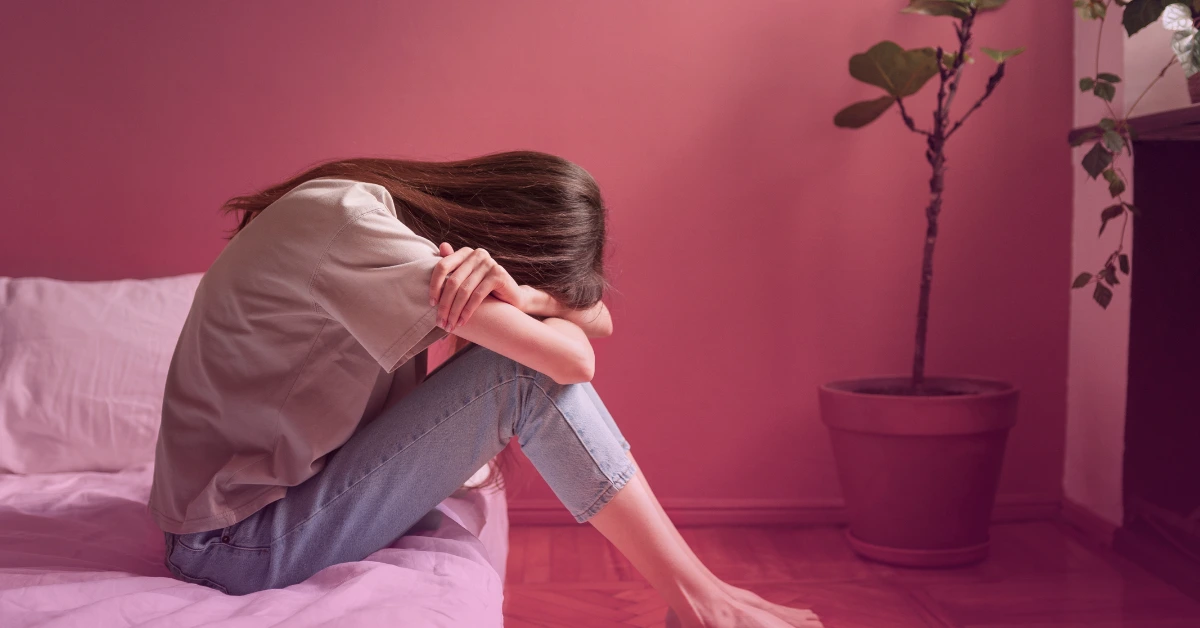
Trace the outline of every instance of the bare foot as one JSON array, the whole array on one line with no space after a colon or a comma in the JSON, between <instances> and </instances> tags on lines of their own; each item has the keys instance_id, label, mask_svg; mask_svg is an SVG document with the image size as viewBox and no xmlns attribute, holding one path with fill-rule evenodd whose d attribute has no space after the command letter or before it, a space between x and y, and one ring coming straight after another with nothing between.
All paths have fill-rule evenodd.
<instances>
[{"instance_id":1,"label":"bare foot","mask_svg":"<svg viewBox=\"0 0 1200 628\"><path fill-rule=\"evenodd\" d=\"M816 614L808 609L794 608L773 603L766 600L751 591L721 582L724 589L738 601L749 605L755 608L763 610L785 621L794 628L821 628L823 625Z\"/></svg>"},{"instance_id":2,"label":"bare foot","mask_svg":"<svg viewBox=\"0 0 1200 628\"><path fill-rule=\"evenodd\" d=\"M666 616L666 628L789 628L796 625L805 628L822 628L822 625L810 611L780 607L786 610L807 614L808 619L803 623L793 623L763 609L735 600L732 605L711 611L694 625L685 624L672 609L668 608Z\"/></svg>"}]
</instances>

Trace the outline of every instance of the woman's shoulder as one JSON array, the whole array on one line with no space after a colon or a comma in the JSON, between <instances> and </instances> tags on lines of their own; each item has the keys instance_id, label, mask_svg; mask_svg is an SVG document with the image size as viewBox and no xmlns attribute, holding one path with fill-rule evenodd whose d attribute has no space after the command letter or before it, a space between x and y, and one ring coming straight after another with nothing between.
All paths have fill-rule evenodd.
<instances>
[{"instance_id":1,"label":"woman's shoulder","mask_svg":"<svg viewBox=\"0 0 1200 628\"><path fill-rule=\"evenodd\" d=\"M284 195L275 203L293 205L302 209L321 211L326 217L339 216L348 219L382 209L392 216L396 217L396 206L389 191L382 185L334 177L321 177L304 181Z\"/></svg>"}]
</instances>

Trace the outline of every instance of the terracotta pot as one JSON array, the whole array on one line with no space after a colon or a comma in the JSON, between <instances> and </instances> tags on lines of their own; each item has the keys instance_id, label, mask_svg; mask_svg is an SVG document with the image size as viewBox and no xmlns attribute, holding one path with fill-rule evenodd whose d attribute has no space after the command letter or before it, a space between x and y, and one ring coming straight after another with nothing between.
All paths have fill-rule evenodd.
<instances>
[{"instance_id":1,"label":"terracotta pot","mask_svg":"<svg viewBox=\"0 0 1200 628\"><path fill-rule=\"evenodd\" d=\"M1016 420L1018 390L1011 383L979 378L927 378L928 385L962 393L946 396L907 396L860 391L903 388L909 380L906 376L832 382L819 388L820 413L829 431L850 523L846 536L854 550L864 557L895 565L928 567L970 564L985 559L988 553L990 523L1008 432Z\"/></svg>"}]
</instances>

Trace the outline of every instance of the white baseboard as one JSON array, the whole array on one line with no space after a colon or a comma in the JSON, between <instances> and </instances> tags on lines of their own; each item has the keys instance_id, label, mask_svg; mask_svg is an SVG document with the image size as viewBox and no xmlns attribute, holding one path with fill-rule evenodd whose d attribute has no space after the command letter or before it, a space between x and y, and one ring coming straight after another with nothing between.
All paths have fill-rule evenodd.
<instances>
[{"instance_id":1,"label":"white baseboard","mask_svg":"<svg viewBox=\"0 0 1200 628\"><path fill-rule=\"evenodd\" d=\"M1090 510L1070 500L1063 498L1060 517L1063 522L1079 531L1086 538L1106 548L1112 548L1114 535L1118 527L1097 515Z\"/></svg>"},{"instance_id":2,"label":"white baseboard","mask_svg":"<svg viewBox=\"0 0 1200 628\"><path fill-rule=\"evenodd\" d=\"M844 504L841 500L745 499L668 498L662 500L664 510L677 526L726 525L839 525L847 522ZM1059 495L1000 495L993 511L993 521L1000 522L1057 519L1063 509L1063 501ZM511 525L573 525L575 521L556 499L510 499L508 512Z\"/></svg>"}]
</instances>

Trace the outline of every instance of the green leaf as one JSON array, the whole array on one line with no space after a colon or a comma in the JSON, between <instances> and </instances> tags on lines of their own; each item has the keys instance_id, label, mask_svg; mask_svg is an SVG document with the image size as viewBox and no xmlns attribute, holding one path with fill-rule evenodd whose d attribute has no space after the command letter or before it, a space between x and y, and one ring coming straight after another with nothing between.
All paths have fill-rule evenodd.
<instances>
[{"instance_id":1,"label":"green leaf","mask_svg":"<svg viewBox=\"0 0 1200 628\"><path fill-rule=\"evenodd\" d=\"M1102 137L1102 133L1095 129L1086 129L1077 133L1073 133L1068 136L1069 142L1072 147L1078 147L1090 141L1099 139Z\"/></svg>"},{"instance_id":2,"label":"green leaf","mask_svg":"<svg viewBox=\"0 0 1200 628\"><path fill-rule=\"evenodd\" d=\"M1097 281L1096 287L1093 293L1093 298L1101 307L1106 309L1112 300L1113 293L1108 287Z\"/></svg>"},{"instance_id":3,"label":"green leaf","mask_svg":"<svg viewBox=\"0 0 1200 628\"><path fill-rule=\"evenodd\" d=\"M1175 32L1172 36L1171 45L1177 59L1180 63L1186 77L1190 77L1200 71L1200 65L1197 61L1196 52L1200 48L1196 44L1196 30Z\"/></svg>"},{"instance_id":4,"label":"green leaf","mask_svg":"<svg viewBox=\"0 0 1200 628\"><path fill-rule=\"evenodd\" d=\"M1108 222L1113 219L1123 214L1124 210L1123 204L1118 204L1109 207L1102 211L1101 217L1102 223L1098 235L1102 235Z\"/></svg>"},{"instance_id":5,"label":"green leaf","mask_svg":"<svg viewBox=\"0 0 1200 628\"><path fill-rule=\"evenodd\" d=\"M1103 137L1103 141L1107 149L1115 154L1124 149L1125 144L1124 140L1119 133L1109 130L1104 132Z\"/></svg>"},{"instance_id":6,"label":"green leaf","mask_svg":"<svg viewBox=\"0 0 1200 628\"><path fill-rule=\"evenodd\" d=\"M1022 47L1008 50L999 50L985 47L981 47L980 50L988 56L998 63L1004 63L1009 59L1018 55L1024 52L1026 48Z\"/></svg>"},{"instance_id":7,"label":"green leaf","mask_svg":"<svg viewBox=\"0 0 1200 628\"><path fill-rule=\"evenodd\" d=\"M1106 5L1100 0L1075 0L1074 5L1078 10L1083 20L1100 19L1106 17Z\"/></svg>"},{"instance_id":8,"label":"green leaf","mask_svg":"<svg viewBox=\"0 0 1200 628\"><path fill-rule=\"evenodd\" d=\"M1167 6L1178 0L1131 0L1124 10L1122 21L1128 36L1132 36L1150 24L1157 21Z\"/></svg>"},{"instance_id":9,"label":"green leaf","mask_svg":"<svg viewBox=\"0 0 1200 628\"><path fill-rule=\"evenodd\" d=\"M1114 74L1108 73L1100 73L1097 75L1097 79L1108 82L1113 83L1117 83L1121 81L1120 77Z\"/></svg>"},{"instance_id":10,"label":"green leaf","mask_svg":"<svg viewBox=\"0 0 1200 628\"><path fill-rule=\"evenodd\" d=\"M1116 121L1111 118L1104 118L1100 121L1099 126L1106 131L1111 131L1115 130L1116 126Z\"/></svg>"},{"instance_id":11,"label":"green leaf","mask_svg":"<svg viewBox=\"0 0 1200 628\"><path fill-rule=\"evenodd\" d=\"M1084 272L1076 277L1072 285L1072 289L1076 289L1081 288L1087 285L1091 281L1092 277L1091 273Z\"/></svg>"},{"instance_id":12,"label":"green leaf","mask_svg":"<svg viewBox=\"0 0 1200 628\"><path fill-rule=\"evenodd\" d=\"M1005 5L1008 0L976 0L976 4L979 12L984 12L997 10Z\"/></svg>"},{"instance_id":13,"label":"green leaf","mask_svg":"<svg viewBox=\"0 0 1200 628\"><path fill-rule=\"evenodd\" d=\"M1117 267L1110 262L1104 266L1104 270L1100 274L1100 276L1104 277L1104 281L1108 281L1110 286L1115 286L1122 281L1117 280Z\"/></svg>"},{"instance_id":14,"label":"green leaf","mask_svg":"<svg viewBox=\"0 0 1200 628\"><path fill-rule=\"evenodd\" d=\"M1121 272L1129 276L1130 270L1130 265L1128 255L1122 253L1119 257L1119 264Z\"/></svg>"},{"instance_id":15,"label":"green leaf","mask_svg":"<svg viewBox=\"0 0 1200 628\"><path fill-rule=\"evenodd\" d=\"M1115 96L1116 91L1113 84L1101 81L1095 83L1093 89L1093 93L1098 97L1109 102L1112 102Z\"/></svg>"},{"instance_id":16,"label":"green leaf","mask_svg":"<svg viewBox=\"0 0 1200 628\"><path fill-rule=\"evenodd\" d=\"M1162 25L1166 30L1175 32L1186 31L1195 32L1195 27L1192 8L1180 2L1176 1L1166 7L1160 19Z\"/></svg>"},{"instance_id":17,"label":"green leaf","mask_svg":"<svg viewBox=\"0 0 1200 628\"><path fill-rule=\"evenodd\" d=\"M907 97L917 92L929 79L938 74L936 54L933 48L922 48L905 51L898 45L888 40L874 46L865 53L854 55L850 61L850 75L863 82L880 87L895 97Z\"/></svg>"},{"instance_id":18,"label":"green leaf","mask_svg":"<svg viewBox=\"0 0 1200 628\"><path fill-rule=\"evenodd\" d=\"M1084 77L1080 79L1079 87L1080 85L1080 91L1084 92L1092 90L1095 84L1095 80L1090 77Z\"/></svg>"},{"instance_id":19,"label":"green leaf","mask_svg":"<svg viewBox=\"0 0 1200 628\"><path fill-rule=\"evenodd\" d=\"M891 96L885 96L878 99L858 102L843 109L836 114L834 121L836 126L846 128L860 128L874 121L890 108L897 100Z\"/></svg>"},{"instance_id":20,"label":"green leaf","mask_svg":"<svg viewBox=\"0 0 1200 628\"><path fill-rule=\"evenodd\" d=\"M1197 45L1196 35L1193 35L1191 49L1191 54L1187 58L1185 63L1183 59L1180 60L1183 65L1185 75L1189 78L1197 73L1200 73L1200 45Z\"/></svg>"},{"instance_id":21,"label":"green leaf","mask_svg":"<svg viewBox=\"0 0 1200 628\"><path fill-rule=\"evenodd\" d=\"M1109 190L1111 198L1117 198L1126 191L1126 186L1123 180L1117 179L1109 182Z\"/></svg>"},{"instance_id":22,"label":"green leaf","mask_svg":"<svg viewBox=\"0 0 1200 628\"><path fill-rule=\"evenodd\" d=\"M955 60L957 56L957 53L949 52L944 52L942 59L944 68L950 69L954 67ZM969 54L964 57L967 64L974 64L974 58Z\"/></svg>"},{"instance_id":23,"label":"green leaf","mask_svg":"<svg viewBox=\"0 0 1200 628\"><path fill-rule=\"evenodd\" d=\"M1123 180L1114 169L1111 168L1104 171L1103 174L1104 178L1108 181L1110 194L1114 198L1125 192L1126 186Z\"/></svg>"},{"instance_id":24,"label":"green leaf","mask_svg":"<svg viewBox=\"0 0 1200 628\"><path fill-rule=\"evenodd\" d=\"M905 13L911 13L935 16L948 16L960 19L970 16L969 2L958 0L910 0L910 5L901 11Z\"/></svg>"},{"instance_id":25,"label":"green leaf","mask_svg":"<svg viewBox=\"0 0 1200 628\"><path fill-rule=\"evenodd\" d=\"M1102 143L1097 142L1089 152L1085 156L1082 162L1083 167L1093 180L1096 178L1112 163L1113 155L1106 149Z\"/></svg>"},{"instance_id":26,"label":"green leaf","mask_svg":"<svg viewBox=\"0 0 1200 628\"><path fill-rule=\"evenodd\" d=\"M1142 213L1140 209L1132 204L1127 202L1121 203L1136 217L1141 217Z\"/></svg>"}]
</instances>

